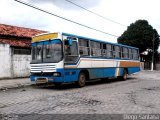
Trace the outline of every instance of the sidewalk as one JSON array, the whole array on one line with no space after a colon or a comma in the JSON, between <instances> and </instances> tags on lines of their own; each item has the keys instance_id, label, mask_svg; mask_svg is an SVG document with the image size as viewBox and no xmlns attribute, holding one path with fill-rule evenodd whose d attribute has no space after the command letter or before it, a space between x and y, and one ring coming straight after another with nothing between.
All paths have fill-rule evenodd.
<instances>
[{"instance_id":1,"label":"sidewalk","mask_svg":"<svg viewBox=\"0 0 160 120\"><path fill-rule=\"evenodd\" d=\"M4 79L0 80L0 90L6 90L12 88L17 88L25 86L27 86L31 85L31 82L29 78L20 78L16 79L6 79L2 80Z\"/></svg>"}]
</instances>

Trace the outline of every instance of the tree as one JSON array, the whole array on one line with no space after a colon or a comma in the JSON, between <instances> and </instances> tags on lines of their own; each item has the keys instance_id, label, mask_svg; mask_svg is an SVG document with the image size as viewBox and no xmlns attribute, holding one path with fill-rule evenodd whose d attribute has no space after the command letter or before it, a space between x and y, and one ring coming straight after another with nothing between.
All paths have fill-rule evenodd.
<instances>
[{"instance_id":1,"label":"tree","mask_svg":"<svg viewBox=\"0 0 160 120\"><path fill-rule=\"evenodd\" d=\"M147 20L138 20L134 23L130 24L130 26L128 26L127 30L117 39L118 43L119 43L132 46L134 47L138 47L140 51L140 53L148 49L152 49L153 51L153 47L155 52L156 50L157 52L159 45L160 41L158 31L157 33L156 29L152 29L154 28L150 25L149 24ZM154 48L153 46L153 39L154 40Z\"/></svg>"}]
</instances>

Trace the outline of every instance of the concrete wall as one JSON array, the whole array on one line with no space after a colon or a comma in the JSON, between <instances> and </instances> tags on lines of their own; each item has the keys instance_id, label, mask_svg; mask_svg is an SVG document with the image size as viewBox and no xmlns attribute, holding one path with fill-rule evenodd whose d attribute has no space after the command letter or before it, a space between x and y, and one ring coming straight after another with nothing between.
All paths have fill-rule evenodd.
<instances>
[{"instance_id":1,"label":"concrete wall","mask_svg":"<svg viewBox=\"0 0 160 120\"><path fill-rule=\"evenodd\" d=\"M0 42L0 79L7 78L11 78L24 77L28 77L30 73L30 65L31 55L21 55L13 54L13 52L10 46L11 45L5 44L1 44Z\"/></svg>"},{"instance_id":2,"label":"concrete wall","mask_svg":"<svg viewBox=\"0 0 160 120\"><path fill-rule=\"evenodd\" d=\"M144 62L141 62L140 65L140 69L143 70L144 70Z\"/></svg>"},{"instance_id":3,"label":"concrete wall","mask_svg":"<svg viewBox=\"0 0 160 120\"><path fill-rule=\"evenodd\" d=\"M160 62L156 64L156 70L160 70Z\"/></svg>"},{"instance_id":4,"label":"concrete wall","mask_svg":"<svg viewBox=\"0 0 160 120\"><path fill-rule=\"evenodd\" d=\"M30 65L31 55L13 55L13 59L12 57L13 61L12 59L13 65L13 77L28 77L30 73Z\"/></svg>"},{"instance_id":5,"label":"concrete wall","mask_svg":"<svg viewBox=\"0 0 160 120\"><path fill-rule=\"evenodd\" d=\"M11 76L11 53L10 46L7 44L0 44L0 78L10 78Z\"/></svg>"}]
</instances>

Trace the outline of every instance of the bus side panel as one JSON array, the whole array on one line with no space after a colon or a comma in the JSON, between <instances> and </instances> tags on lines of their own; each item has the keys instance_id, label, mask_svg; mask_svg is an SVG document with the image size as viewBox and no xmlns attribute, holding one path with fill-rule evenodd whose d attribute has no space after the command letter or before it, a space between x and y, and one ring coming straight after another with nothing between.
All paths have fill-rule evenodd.
<instances>
[{"instance_id":1,"label":"bus side panel","mask_svg":"<svg viewBox=\"0 0 160 120\"><path fill-rule=\"evenodd\" d=\"M104 71L104 77L114 77L116 72L116 68L105 68Z\"/></svg>"},{"instance_id":2,"label":"bus side panel","mask_svg":"<svg viewBox=\"0 0 160 120\"><path fill-rule=\"evenodd\" d=\"M64 69L62 68L58 68L55 70L61 74L61 77L55 77L54 75L54 79L53 82L59 82L63 83L64 81Z\"/></svg>"},{"instance_id":3,"label":"bus side panel","mask_svg":"<svg viewBox=\"0 0 160 120\"><path fill-rule=\"evenodd\" d=\"M73 82L78 80L78 76L80 71L79 69L65 69L64 72L65 77L63 78L65 78L64 81L65 82Z\"/></svg>"},{"instance_id":4,"label":"bus side panel","mask_svg":"<svg viewBox=\"0 0 160 120\"><path fill-rule=\"evenodd\" d=\"M132 74L140 71L140 67L129 67L128 70L128 74Z\"/></svg>"},{"instance_id":5,"label":"bus side panel","mask_svg":"<svg viewBox=\"0 0 160 120\"><path fill-rule=\"evenodd\" d=\"M89 73L90 79L95 79L104 77L103 76L103 69L98 68L100 69L96 68L92 68L94 69L89 69Z\"/></svg>"},{"instance_id":6,"label":"bus side panel","mask_svg":"<svg viewBox=\"0 0 160 120\"><path fill-rule=\"evenodd\" d=\"M119 75L116 76L123 76L124 70L124 68L119 68Z\"/></svg>"},{"instance_id":7,"label":"bus side panel","mask_svg":"<svg viewBox=\"0 0 160 120\"><path fill-rule=\"evenodd\" d=\"M128 72L128 75L135 73L140 71L140 67L129 67L127 68ZM119 71L120 71L118 76L123 76L124 68L120 68Z\"/></svg>"},{"instance_id":8,"label":"bus side panel","mask_svg":"<svg viewBox=\"0 0 160 120\"><path fill-rule=\"evenodd\" d=\"M107 77L114 77L115 76L115 72L116 68L98 68L100 69L96 68L98 69L89 69L89 73L90 79L104 78Z\"/></svg>"}]
</instances>

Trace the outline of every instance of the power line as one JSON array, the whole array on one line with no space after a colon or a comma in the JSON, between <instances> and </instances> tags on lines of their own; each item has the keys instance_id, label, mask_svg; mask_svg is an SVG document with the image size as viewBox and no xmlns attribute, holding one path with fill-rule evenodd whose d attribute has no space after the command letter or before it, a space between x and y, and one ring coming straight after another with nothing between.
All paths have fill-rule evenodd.
<instances>
[{"instance_id":1,"label":"power line","mask_svg":"<svg viewBox=\"0 0 160 120\"><path fill-rule=\"evenodd\" d=\"M95 28L93 28L89 26L79 23L64 17L58 15L45 10L38 7L25 2L23 2L20 0L15 0L15 1L30 7L38 10L43 12L57 17L65 20L73 23L87 28L100 32L104 34L110 35L111 36L117 37L119 36L115 35L102 31Z\"/></svg>"},{"instance_id":2,"label":"power line","mask_svg":"<svg viewBox=\"0 0 160 120\"><path fill-rule=\"evenodd\" d=\"M89 12L93 14L106 20L120 25L123 26L124 26L126 27L127 26L120 23L105 17L99 14L87 9L88 8L86 8L75 3L69 0L64 0L76 6Z\"/></svg>"}]
</instances>

